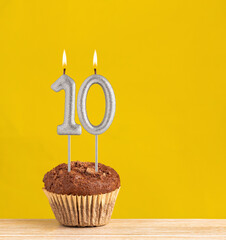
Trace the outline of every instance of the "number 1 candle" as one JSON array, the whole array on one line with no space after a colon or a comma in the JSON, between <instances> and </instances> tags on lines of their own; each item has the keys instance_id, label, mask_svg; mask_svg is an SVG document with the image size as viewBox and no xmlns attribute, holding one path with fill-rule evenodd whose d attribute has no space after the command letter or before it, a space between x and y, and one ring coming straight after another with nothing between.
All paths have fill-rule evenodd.
<instances>
[{"instance_id":1,"label":"number 1 candle","mask_svg":"<svg viewBox=\"0 0 226 240\"><path fill-rule=\"evenodd\" d=\"M70 135L81 135L81 126L75 122L75 100L76 86L74 80L67 75L65 74L66 70L67 61L66 58L66 54L64 50L62 64L64 69L63 74L57 81L52 84L51 88L56 92L63 90L65 91L65 103L64 120L63 124L57 126L57 133L60 135L68 135L68 171L69 173L71 169L70 165L71 161L71 139Z\"/></svg>"}]
</instances>

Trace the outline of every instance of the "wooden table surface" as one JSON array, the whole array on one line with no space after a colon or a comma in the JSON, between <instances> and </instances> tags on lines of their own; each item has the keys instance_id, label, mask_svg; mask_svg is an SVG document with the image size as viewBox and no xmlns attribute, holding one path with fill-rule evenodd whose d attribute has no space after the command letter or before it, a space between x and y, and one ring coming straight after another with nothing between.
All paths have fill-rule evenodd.
<instances>
[{"instance_id":1,"label":"wooden table surface","mask_svg":"<svg viewBox=\"0 0 226 240\"><path fill-rule=\"evenodd\" d=\"M55 219L0 219L0 239L16 239L20 240L23 239L27 240L50 239L62 240L65 239L69 240L72 239L87 239L91 240L96 239L149 239L192 239L226 239L226 220L218 219L220 220L212 219L137 219L112 219L108 225L100 227L79 228L73 227L67 227L61 226Z\"/></svg>"}]
</instances>

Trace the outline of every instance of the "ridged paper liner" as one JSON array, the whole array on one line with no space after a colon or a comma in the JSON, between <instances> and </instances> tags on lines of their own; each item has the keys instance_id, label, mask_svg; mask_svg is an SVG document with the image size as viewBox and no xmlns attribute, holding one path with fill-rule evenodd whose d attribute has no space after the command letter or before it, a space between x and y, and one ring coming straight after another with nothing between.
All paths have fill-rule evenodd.
<instances>
[{"instance_id":1,"label":"ridged paper liner","mask_svg":"<svg viewBox=\"0 0 226 240\"><path fill-rule=\"evenodd\" d=\"M116 190L109 193L97 195L78 196L78 195L72 196L74 195L66 195L58 194L50 192L45 189L43 189L48 199L53 212L56 218L62 225L69 226L79 226L83 227L88 226L99 226L107 224L110 220L117 196L120 188L116 189Z\"/></svg>"}]
</instances>

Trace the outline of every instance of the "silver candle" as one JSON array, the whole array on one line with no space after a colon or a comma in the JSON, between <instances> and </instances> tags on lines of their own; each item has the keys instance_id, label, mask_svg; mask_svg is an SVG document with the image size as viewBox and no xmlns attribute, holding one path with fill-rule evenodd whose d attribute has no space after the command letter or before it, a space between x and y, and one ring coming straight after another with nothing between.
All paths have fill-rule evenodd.
<instances>
[{"instance_id":1,"label":"silver candle","mask_svg":"<svg viewBox=\"0 0 226 240\"><path fill-rule=\"evenodd\" d=\"M95 135L95 140L96 144L95 151L96 155L95 168L96 173L98 170L98 135L99 135L105 132L110 126L113 120L115 114L116 104L115 95L112 87L108 80L104 77L100 75L94 74L87 78L82 84L79 90L77 102L77 106L78 116L80 121L82 125L85 129L87 131L91 134ZM99 84L102 88L104 92L105 98L105 113L104 117L102 121L99 125L94 125L89 121L86 109L86 101L88 92L90 88L93 84Z\"/></svg>"},{"instance_id":2,"label":"silver candle","mask_svg":"<svg viewBox=\"0 0 226 240\"><path fill-rule=\"evenodd\" d=\"M57 81L52 84L51 88L56 92L63 90L65 91L65 105L64 120L63 124L57 126L57 133L60 135L68 135L68 172L72 171L71 170L71 135L80 135L81 133L81 126L75 122L75 83L72 78L65 74L67 61L66 56L65 50L64 49L63 55L63 59L64 73Z\"/></svg>"},{"instance_id":3,"label":"silver candle","mask_svg":"<svg viewBox=\"0 0 226 240\"><path fill-rule=\"evenodd\" d=\"M82 84L80 88L78 93L77 106L78 116L81 123L85 130L94 135L99 135L105 132L110 126L113 120L115 113L116 106L115 95L112 87L108 80L104 77L100 75L96 74L94 74L87 78ZM90 88L93 84L98 84L102 87L105 97L105 101L106 105L105 109L105 113L104 117L102 121L99 125L94 125L89 121L86 109L86 101L88 92Z\"/></svg>"},{"instance_id":4,"label":"silver candle","mask_svg":"<svg viewBox=\"0 0 226 240\"><path fill-rule=\"evenodd\" d=\"M65 91L65 105L64 120L63 124L57 126L57 133L60 135L80 135L81 133L81 126L75 122L75 83L72 78L65 74L63 74L57 81L52 84L51 88L56 92L63 90Z\"/></svg>"}]
</instances>

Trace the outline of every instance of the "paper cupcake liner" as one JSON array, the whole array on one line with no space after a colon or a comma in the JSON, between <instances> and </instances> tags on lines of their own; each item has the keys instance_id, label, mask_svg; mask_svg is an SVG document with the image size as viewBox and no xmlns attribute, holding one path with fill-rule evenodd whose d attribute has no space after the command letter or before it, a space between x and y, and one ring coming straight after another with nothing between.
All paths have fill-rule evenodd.
<instances>
[{"instance_id":1,"label":"paper cupcake liner","mask_svg":"<svg viewBox=\"0 0 226 240\"><path fill-rule=\"evenodd\" d=\"M74 195L66 195L58 194L50 192L45 189L43 189L48 199L53 212L56 218L62 225L69 226L78 226L82 227L89 226L99 226L107 224L110 220L117 196L120 188L116 189L116 190L109 193L97 195L78 196L78 195L72 196Z\"/></svg>"}]
</instances>

